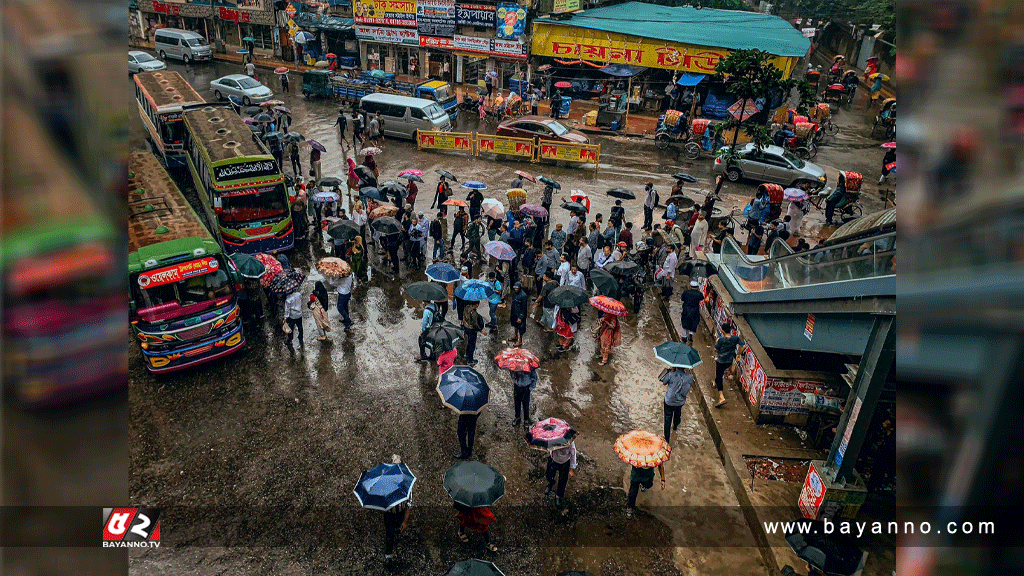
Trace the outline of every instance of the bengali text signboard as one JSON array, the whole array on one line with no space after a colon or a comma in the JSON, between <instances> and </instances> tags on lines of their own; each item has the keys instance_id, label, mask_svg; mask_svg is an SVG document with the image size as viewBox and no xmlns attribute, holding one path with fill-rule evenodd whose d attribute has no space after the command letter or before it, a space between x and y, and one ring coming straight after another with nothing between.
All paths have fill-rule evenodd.
<instances>
[{"instance_id":1,"label":"bengali text signboard","mask_svg":"<svg viewBox=\"0 0 1024 576\"><path fill-rule=\"evenodd\" d=\"M417 0L417 29L421 36L445 37L450 38L454 36L456 25L456 12L454 0Z\"/></svg>"},{"instance_id":2,"label":"bengali text signboard","mask_svg":"<svg viewBox=\"0 0 1024 576\"><path fill-rule=\"evenodd\" d=\"M533 159L535 154L536 149L534 141L530 139L516 138L486 134L477 134L477 155L484 152L498 154L502 154Z\"/></svg>"},{"instance_id":3,"label":"bengali text signboard","mask_svg":"<svg viewBox=\"0 0 1024 576\"><path fill-rule=\"evenodd\" d=\"M464 150L473 153L473 133L467 133L445 132L433 131L417 131L417 149L453 150L458 151Z\"/></svg>"},{"instance_id":4,"label":"bengali text signboard","mask_svg":"<svg viewBox=\"0 0 1024 576\"><path fill-rule=\"evenodd\" d=\"M460 3L456 5L456 17L458 26L474 26L492 28L496 28L496 8L494 5L480 4L464 4Z\"/></svg>"},{"instance_id":5,"label":"bengali text signboard","mask_svg":"<svg viewBox=\"0 0 1024 576\"><path fill-rule=\"evenodd\" d=\"M369 24L389 26L417 27L416 19L417 9L415 0L356 0L353 6L355 23L362 24Z\"/></svg>"},{"instance_id":6,"label":"bengali text signboard","mask_svg":"<svg viewBox=\"0 0 1024 576\"><path fill-rule=\"evenodd\" d=\"M539 152L539 159L597 164L599 160L600 150L600 145L593 145L573 144L549 142L541 142Z\"/></svg>"}]
</instances>

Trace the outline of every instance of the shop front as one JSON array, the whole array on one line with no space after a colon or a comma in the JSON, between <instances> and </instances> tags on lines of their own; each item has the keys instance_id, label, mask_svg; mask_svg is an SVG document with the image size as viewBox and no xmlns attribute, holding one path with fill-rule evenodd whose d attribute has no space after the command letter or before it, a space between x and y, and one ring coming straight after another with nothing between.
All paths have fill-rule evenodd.
<instances>
[{"instance_id":1,"label":"shop front","mask_svg":"<svg viewBox=\"0 0 1024 576\"><path fill-rule=\"evenodd\" d=\"M356 24L355 29L355 34L359 42L360 61L364 70L381 70L399 75L412 75L419 64L420 39L416 30L412 28L398 28L379 26L369 26Z\"/></svg>"},{"instance_id":2,"label":"shop front","mask_svg":"<svg viewBox=\"0 0 1024 576\"><path fill-rule=\"evenodd\" d=\"M495 71L503 82L495 85L507 90L509 78L524 74L527 56L526 45L521 42L459 35L455 35L453 39L420 36L420 45L432 53L440 53L442 58L449 54L455 61L455 74L454 81L460 83L483 83L488 71Z\"/></svg>"},{"instance_id":3,"label":"shop front","mask_svg":"<svg viewBox=\"0 0 1024 576\"><path fill-rule=\"evenodd\" d=\"M244 38L251 38L258 55L280 57L280 43L275 32L276 24L272 0L224 0L217 9L217 27L218 37L224 44L226 50L231 51L242 47Z\"/></svg>"}]
</instances>

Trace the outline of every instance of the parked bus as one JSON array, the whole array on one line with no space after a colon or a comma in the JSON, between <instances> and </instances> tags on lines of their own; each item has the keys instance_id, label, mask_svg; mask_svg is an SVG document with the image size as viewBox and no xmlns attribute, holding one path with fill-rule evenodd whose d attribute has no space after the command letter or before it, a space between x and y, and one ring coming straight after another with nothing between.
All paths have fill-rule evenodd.
<instances>
[{"instance_id":1,"label":"parked bus","mask_svg":"<svg viewBox=\"0 0 1024 576\"><path fill-rule=\"evenodd\" d=\"M179 73L171 71L157 71L134 74L136 98L140 116L147 131L154 150L168 168L183 168L187 166L185 144L185 128L182 114L185 107L206 103L205 101Z\"/></svg>"},{"instance_id":2,"label":"parked bus","mask_svg":"<svg viewBox=\"0 0 1024 576\"><path fill-rule=\"evenodd\" d=\"M128 265L130 295L129 318L133 332L141 347L147 370L156 373L175 371L236 352L244 346L245 340L235 286L241 282L234 266L155 156L145 151L133 151L130 160L130 183Z\"/></svg>"},{"instance_id":3,"label":"parked bus","mask_svg":"<svg viewBox=\"0 0 1024 576\"><path fill-rule=\"evenodd\" d=\"M238 115L226 106L207 106L184 111L189 170L211 222L217 222L218 232L228 252L273 253L291 249L294 245L294 230L284 178L275 159Z\"/></svg>"},{"instance_id":4,"label":"parked bus","mask_svg":"<svg viewBox=\"0 0 1024 576\"><path fill-rule=\"evenodd\" d=\"M100 211L78 176L32 111L8 99L2 111L4 214L0 228L0 271L4 287L3 346L4 382L22 404L33 406L60 405L127 385L127 332L124 322L124 277L117 255L120 242L117 227Z\"/></svg>"}]
</instances>

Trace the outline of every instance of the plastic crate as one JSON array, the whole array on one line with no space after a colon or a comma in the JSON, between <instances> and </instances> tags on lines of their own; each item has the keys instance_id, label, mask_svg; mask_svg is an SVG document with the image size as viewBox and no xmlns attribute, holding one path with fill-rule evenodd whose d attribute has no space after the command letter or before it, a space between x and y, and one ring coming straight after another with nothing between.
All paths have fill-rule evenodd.
<instances>
[{"instance_id":1,"label":"plastic crate","mask_svg":"<svg viewBox=\"0 0 1024 576\"><path fill-rule=\"evenodd\" d=\"M525 98L529 85L528 81L513 78L509 80L509 88L512 93L516 93L521 97Z\"/></svg>"},{"instance_id":2,"label":"plastic crate","mask_svg":"<svg viewBox=\"0 0 1024 576\"><path fill-rule=\"evenodd\" d=\"M358 63L358 59L355 57L350 57L347 56L339 58L339 64L346 67L355 68Z\"/></svg>"}]
</instances>

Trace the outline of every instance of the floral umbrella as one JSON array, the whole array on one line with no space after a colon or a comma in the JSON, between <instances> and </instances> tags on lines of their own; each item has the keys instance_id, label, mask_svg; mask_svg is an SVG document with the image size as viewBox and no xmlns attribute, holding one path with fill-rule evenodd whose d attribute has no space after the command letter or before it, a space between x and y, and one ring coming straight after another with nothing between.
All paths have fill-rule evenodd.
<instances>
[{"instance_id":1,"label":"floral umbrella","mask_svg":"<svg viewBox=\"0 0 1024 576\"><path fill-rule=\"evenodd\" d=\"M391 205L382 205L372 210L369 215L370 218L375 219L389 216L393 217L398 211L398 207Z\"/></svg>"},{"instance_id":2,"label":"floral umbrella","mask_svg":"<svg viewBox=\"0 0 1024 576\"><path fill-rule=\"evenodd\" d=\"M667 441L660 436L646 431L635 430L617 438L613 448L619 459L637 468L653 468L667 461L670 456L671 448Z\"/></svg>"},{"instance_id":3,"label":"floral umbrella","mask_svg":"<svg viewBox=\"0 0 1024 576\"><path fill-rule=\"evenodd\" d=\"M548 210L543 207L543 206L535 204L531 204L527 203L520 206L520 210L524 213L531 216L540 217L548 217Z\"/></svg>"},{"instance_id":4,"label":"floral umbrella","mask_svg":"<svg viewBox=\"0 0 1024 576\"><path fill-rule=\"evenodd\" d=\"M411 175L421 177L425 174L423 171L416 169L407 169L398 173L398 176L402 176Z\"/></svg>"},{"instance_id":5,"label":"floral umbrella","mask_svg":"<svg viewBox=\"0 0 1024 576\"><path fill-rule=\"evenodd\" d=\"M325 277L332 278L341 278L348 277L352 271L350 264L340 258L334 257L324 257L317 264L317 268Z\"/></svg>"},{"instance_id":6,"label":"floral umbrella","mask_svg":"<svg viewBox=\"0 0 1024 576\"><path fill-rule=\"evenodd\" d=\"M281 263L272 256L262 253L258 253L253 256L262 263L266 269L266 273L260 277L260 285L265 288L269 287L271 281L275 276L283 271Z\"/></svg>"},{"instance_id":7,"label":"floral umbrella","mask_svg":"<svg viewBox=\"0 0 1024 576\"><path fill-rule=\"evenodd\" d=\"M506 369L511 371L526 372L533 370L539 367L539 359L535 354L528 350L523 348L512 348L510 347L502 350L494 359L499 368Z\"/></svg>"},{"instance_id":8,"label":"floral umbrella","mask_svg":"<svg viewBox=\"0 0 1024 576\"><path fill-rule=\"evenodd\" d=\"M358 153L361 155L367 155L371 156L376 155L381 153L383 150L378 147L368 147L363 149Z\"/></svg>"},{"instance_id":9,"label":"floral umbrella","mask_svg":"<svg viewBox=\"0 0 1024 576\"><path fill-rule=\"evenodd\" d=\"M577 436L577 432L565 421L557 418L548 418L534 424L529 431L527 437L530 447L542 450L551 450L566 446Z\"/></svg>"},{"instance_id":10,"label":"floral umbrella","mask_svg":"<svg viewBox=\"0 0 1024 576\"><path fill-rule=\"evenodd\" d=\"M591 297L589 301L593 306L603 312L617 316L624 316L628 314L626 308L622 302L607 296L600 295Z\"/></svg>"}]
</instances>

